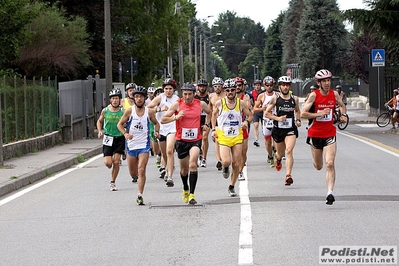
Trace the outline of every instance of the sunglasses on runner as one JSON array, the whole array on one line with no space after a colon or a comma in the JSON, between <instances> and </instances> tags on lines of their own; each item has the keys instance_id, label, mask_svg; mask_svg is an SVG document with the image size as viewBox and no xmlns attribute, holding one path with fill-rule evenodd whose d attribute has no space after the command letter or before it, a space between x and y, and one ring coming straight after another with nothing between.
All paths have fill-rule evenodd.
<instances>
[{"instance_id":1,"label":"sunglasses on runner","mask_svg":"<svg viewBox=\"0 0 399 266\"><path fill-rule=\"evenodd\" d=\"M225 89L225 93L226 91L227 93L236 91L236 89Z\"/></svg>"}]
</instances>

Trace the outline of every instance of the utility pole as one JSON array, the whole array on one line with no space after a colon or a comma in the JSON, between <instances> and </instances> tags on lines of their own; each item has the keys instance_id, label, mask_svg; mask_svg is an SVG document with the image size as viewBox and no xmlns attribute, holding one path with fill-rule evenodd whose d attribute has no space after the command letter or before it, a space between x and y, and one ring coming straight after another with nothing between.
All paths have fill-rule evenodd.
<instances>
[{"instance_id":1,"label":"utility pole","mask_svg":"<svg viewBox=\"0 0 399 266\"><path fill-rule=\"evenodd\" d=\"M197 26L195 26L194 29L195 43L194 41L195 57L194 59L195 63L195 84L198 80L198 61L197 50L198 52L197 43Z\"/></svg>"},{"instance_id":2,"label":"utility pole","mask_svg":"<svg viewBox=\"0 0 399 266\"><path fill-rule=\"evenodd\" d=\"M184 82L184 74L183 49L181 38L182 37L179 37L178 48L179 66L179 82L180 87L183 86ZM176 8L178 16L180 16L180 11L181 5L180 7L180 2L176 2Z\"/></svg>"},{"instance_id":3,"label":"utility pole","mask_svg":"<svg viewBox=\"0 0 399 266\"><path fill-rule=\"evenodd\" d=\"M110 4L110 0L104 0L104 18L105 50L105 67L106 89L106 95L108 95L110 90L112 89L112 57L111 36L111 23Z\"/></svg>"}]
</instances>

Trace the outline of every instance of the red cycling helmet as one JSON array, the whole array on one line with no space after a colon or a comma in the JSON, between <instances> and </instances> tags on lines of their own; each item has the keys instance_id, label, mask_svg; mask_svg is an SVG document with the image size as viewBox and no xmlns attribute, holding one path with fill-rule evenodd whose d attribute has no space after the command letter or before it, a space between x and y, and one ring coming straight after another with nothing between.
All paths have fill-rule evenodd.
<instances>
[{"instance_id":1,"label":"red cycling helmet","mask_svg":"<svg viewBox=\"0 0 399 266\"><path fill-rule=\"evenodd\" d=\"M236 83L240 83L244 84L244 79L239 77L236 77L235 79Z\"/></svg>"}]
</instances>

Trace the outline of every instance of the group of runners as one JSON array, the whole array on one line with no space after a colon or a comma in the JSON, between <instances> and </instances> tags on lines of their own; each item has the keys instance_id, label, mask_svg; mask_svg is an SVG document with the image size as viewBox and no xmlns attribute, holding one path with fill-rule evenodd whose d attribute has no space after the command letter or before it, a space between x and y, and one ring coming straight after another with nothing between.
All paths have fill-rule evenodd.
<instances>
[{"instance_id":1,"label":"group of runners","mask_svg":"<svg viewBox=\"0 0 399 266\"><path fill-rule=\"evenodd\" d=\"M144 205L143 195L146 178L146 168L151 152L156 155L161 177L168 187L174 187L175 151L180 165L180 177L183 186L182 198L185 203L196 204L195 190L198 178L198 167L207 167L207 157L210 144L208 137L210 135L214 143L215 154L217 162L216 167L225 179L230 178L227 192L230 197L236 197L235 185L238 180L246 180L243 172L247 158L249 127L253 121L255 138L254 146L260 147L258 137L260 130L264 137L268 163L278 171L282 170L282 161L285 156L286 173L284 183L287 187L293 184L292 170L294 163L293 152L302 118L311 120L306 142L311 146L314 167L320 171L326 164L326 174L327 192L326 203L330 205L335 201L333 190L335 182L336 130L333 122L335 104L340 106L342 121L346 120L346 107L337 91L331 89L331 72L322 68L316 73L315 78L318 89L312 90L300 111L298 97L291 94L291 77L283 76L277 79L278 91L275 90L276 83L273 77L267 76L263 80L255 80L254 85L255 89L250 93L245 92L246 81L239 77L223 80L216 76L212 81L212 93L208 93L208 82L203 79L198 80L197 87L191 84L183 84L180 99L176 94L177 85L175 80L168 78L162 84L162 88L156 89L152 86L147 89L135 84L127 84L126 89L126 97L123 102L120 90L114 88L109 94L110 104L103 109L97 123L98 137L103 139L104 164L111 169L111 177L110 190L116 190L115 181L119 171L121 158L126 150L128 167L133 182L138 182L138 190L137 205Z\"/></svg>"}]
</instances>

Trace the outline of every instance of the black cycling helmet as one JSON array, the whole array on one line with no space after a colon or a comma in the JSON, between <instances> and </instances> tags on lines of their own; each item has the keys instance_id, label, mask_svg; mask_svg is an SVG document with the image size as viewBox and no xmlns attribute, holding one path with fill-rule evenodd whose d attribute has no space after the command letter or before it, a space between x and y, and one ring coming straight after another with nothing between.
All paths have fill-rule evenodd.
<instances>
[{"instance_id":1,"label":"black cycling helmet","mask_svg":"<svg viewBox=\"0 0 399 266\"><path fill-rule=\"evenodd\" d=\"M161 93L165 92L164 91L162 87L158 87L154 92L154 97L160 94Z\"/></svg>"},{"instance_id":2,"label":"black cycling helmet","mask_svg":"<svg viewBox=\"0 0 399 266\"><path fill-rule=\"evenodd\" d=\"M208 86L208 84L207 80L206 80L202 78L198 80L197 85L198 86Z\"/></svg>"},{"instance_id":3,"label":"black cycling helmet","mask_svg":"<svg viewBox=\"0 0 399 266\"><path fill-rule=\"evenodd\" d=\"M145 97L147 97L147 89L145 87L141 86L136 86L132 93L133 97L137 94L140 94L144 96Z\"/></svg>"},{"instance_id":4,"label":"black cycling helmet","mask_svg":"<svg viewBox=\"0 0 399 266\"><path fill-rule=\"evenodd\" d=\"M193 84L187 83L185 84L181 87L181 91L189 91L196 92L196 89Z\"/></svg>"},{"instance_id":5,"label":"black cycling helmet","mask_svg":"<svg viewBox=\"0 0 399 266\"><path fill-rule=\"evenodd\" d=\"M109 98L110 98L114 96L119 96L117 97L122 98L122 94L120 89L118 88L113 88L109 93Z\"/></svg>"},{"instance_id":6,"label":"black cycling helmet","mask_svg":"<svg viewBox=\"0 0 399 266\"><path fill-rule=\"evenodd\" d=\"M177 85L175 80L171 78L167 78L162 84L162 88L163 88L168 85L171 85L175 90Z\"/></svg>"}]
</instances>

